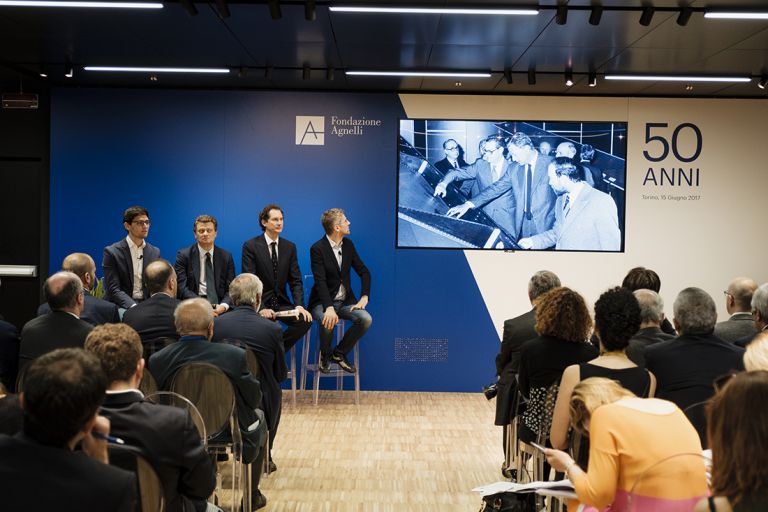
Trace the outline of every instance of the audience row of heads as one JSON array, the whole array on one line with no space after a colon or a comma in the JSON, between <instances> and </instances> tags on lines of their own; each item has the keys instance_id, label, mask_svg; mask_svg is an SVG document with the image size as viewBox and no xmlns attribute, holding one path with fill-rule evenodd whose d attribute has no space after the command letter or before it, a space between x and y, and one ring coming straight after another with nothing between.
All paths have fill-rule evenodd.
<instances>
[{"instance_id":1,"label":"audience row of heads","mask_svg":"<svg viewBox=\"0 0 768 512\"><path fill-rule=\"evenodd\" d=\"M640 267L630 270L620 287L611 288L602 294L594 305L594 323L584 298L574 290L562 286L558 277L550 271L539 271L531 277L528 287L529 298L536 307L536 331L540 334L574 342L582 342L588 339L593 331L599 337L604 349L610 351L624 349L640 328L649 327L659 327L664 320L664 302L658 293L660 289L660 279L654 271ZM682 335L704 335L712 333L717 322L717 309L714 299L705 291L694 286L680 291L673 304L673 320L676 331ZM735 311L751 311L758 325L768 318L768 283L759 287L749 278L737 278L732 281L726 293L729 314Z\"/></svg>"}]
</instances>

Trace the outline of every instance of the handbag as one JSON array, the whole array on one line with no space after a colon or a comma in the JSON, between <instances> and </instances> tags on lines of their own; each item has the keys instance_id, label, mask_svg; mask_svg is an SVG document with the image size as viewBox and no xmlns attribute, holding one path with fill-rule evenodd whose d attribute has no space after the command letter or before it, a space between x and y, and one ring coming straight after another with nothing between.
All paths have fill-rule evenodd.
<instances>
[{"instance_id":1,"label":"handbag","mask_svg":"<svg viewBox=\"0 0 768 512\"><path fill-rule=\"evenodd\" d=\"M536 509L535 504L536 495L533 493L524 493L503 492L482 497L483 502L479 512L535 512Z\"/></svg>"}]
</instances>

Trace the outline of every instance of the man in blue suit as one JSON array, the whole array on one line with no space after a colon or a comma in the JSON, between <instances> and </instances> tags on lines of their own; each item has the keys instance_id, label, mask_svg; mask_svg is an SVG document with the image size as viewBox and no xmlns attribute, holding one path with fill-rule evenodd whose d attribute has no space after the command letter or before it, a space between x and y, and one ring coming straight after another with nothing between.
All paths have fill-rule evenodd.
<instances>
[{"instance_id":1,"label":"man in blue suit","mask_svg":"<svg viewBox=\"0 0 768 512\"><path fill-rule=\"evenodd\" d=\"M84 306L79 318L95 326L107 323L120 323L120 318L117 305L93 296L91 292L96 281L96 269L94 260L86 253L72 253L63 260L61 270L72 272L79 277L83 284L84 292ZM38 307L37 316L41 316L51 311L50 307L46 301Z\"/></svg>"},{"instance_id":2,"label":"man in blue suit","mask_svg":"<svg viewBox=\"0 0 768 512\"><path fill-rule=\"evenodd\" d=\"M621 250L621 232L619 228L616 204L610 196L591 187L584 179L584 169L572 163L571 159L566 157L558 157L548 170L549 184L558 197L554 210L555 214L554 226L547 231L517 241L522 249L545 249L553 247L558 250L617 251Z\"/></svg>"},{"instance_id":3,"label":"man in blue suit","mask_svg":"<svg viewBox=\"0 0 768 512\"><path fill-rule=\"evenodd\" d=\"M139 206L134 206L125 210L123 217L123 224L127 233L127 237L105 248L102 263L106 287L106 299L127 310L148 297L147 289L143 285L143 269L153 261L160 257L160 250L146 242L150 225L149 215L147 209Z\"/></svg>"},{"instance_id":4,"label":"man in blue suit","mask_svg":"<svg viewBox=\"0 0 768 512\"><path fill-rule=\"evenodd\" d=\"M182 300L192 298L203 297L211 303L217 315L226 312L230 306L228 290L230 284L234 278L234 262L231 253L219 247L214 245L217 234L217 220L211 215L200 215L195 220L193 227L196 243L177 252L175 265L178 287L178 298Z\"/></svg>"}]
</instances>

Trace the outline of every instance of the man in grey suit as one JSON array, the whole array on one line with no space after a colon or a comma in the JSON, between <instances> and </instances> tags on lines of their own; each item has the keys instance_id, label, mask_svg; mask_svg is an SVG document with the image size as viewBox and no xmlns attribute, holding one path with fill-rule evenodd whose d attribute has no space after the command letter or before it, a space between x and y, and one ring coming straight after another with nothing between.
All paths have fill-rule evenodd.
<instances>
[{"instance_id":1,"label":"man in grey suit","mask_svg":"<svg viewBox=\"0 0 768 512\"><path fill-rule=\"evenodd\" d=\"M483 140L480 145L481 158L465 168L450 171L445 177L435 188L434 196L445 197L447 186L454 181L475 179L473 190L487 190L500 181L507 175L511 176L516 166L507 161L504 137L493 135ZM471 208L482 207L483 211L500 227L510 235L514 237L516 233L514 224L515 198L511 186L506 186L498 193L480 202L475 198L448 210L447 215L461 218Z\"/></svg>"},{"instance_id":2,"label":"man in grey suit","mask_svg":"<svg viewBox=\"0 0 768 512\"><path fill-rule=\"evenodd\" d=\"M765 283L756 289L753 294L751 302L751 311L753 318L755 328L758 333L768 330L768 283ZM752 341L756 335L750 334L736 340L735 345L742 347L747 347Z\"/></svg>"},{"instance_id":3,"label":"man in grey suit","mask_svg":"<svg viewBox=\"0 0 768 512\"><path fill-rule=\"evenodd\" d=\"M675 336L664 332L661 328L661 325L664 320L664 303L661 297L655 291L647 289L638 289L633 292L640 306L641 325L639 330L630 340L626 352L629 359L639 366L645 367L645 351L648 346L675 338Z\"/></svg>"},{"instance_id":4,"label":"man in grey suit","mask_svg":"<svg viewBox=\"0 0 768 512\"><path fill-rule=\"evenodd\" d=\"M737 277L730 282L728 289L724 292L726 303L726 309L730 317L728 320L717 323L715 327L714 334L718 337L726 341L733 342L746 336L754 335L757 331L751 313L751 303L752 297L757 287L757 283L752 279L745 277Z\"/></svg>"},{"instance_id":5,"label":"man in grey suit","mask_svg":"<svg viewBox=\"0 0 768 512\"><path fill-rule=\"evenodd\" d=\"M616 204L608 195L592 188L584 180L584 170L565 157L558 157L548 170L549 183L553 191L559 196L555 205L555 222L553 227L547 231L517 241L522 249L545 249L553 247L557 250L619 251L621 247L621 232L619 228Z\"/></svg>"}]
</instances>

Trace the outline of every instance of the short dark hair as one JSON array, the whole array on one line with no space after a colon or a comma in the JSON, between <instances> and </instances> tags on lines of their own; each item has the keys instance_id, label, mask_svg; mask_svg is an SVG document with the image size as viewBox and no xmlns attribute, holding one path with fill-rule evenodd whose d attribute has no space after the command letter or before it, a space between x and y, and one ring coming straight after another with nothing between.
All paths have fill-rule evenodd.
<instances>
[{"instance_id":1,"label":"short dark hair","mask_svg":"<svg viewBox=\"0 0 768 512\"><path fill-rule=\"evenodd\" d=\"M568 157L556 157L554 163L554 170L557 176L565 176L574 182L580 182L584 180L584 171L583 167L574 163L573 160Z\"/></svg>"},{"instance_id":2,"label":"short dark hair","mask_svg":"<svg viewBox=\"0 0 768 512\"><path fill-rule=\"evenodd\" d=\"M86 338L84 346L85 350L97 356L108 381L111 384L118 381L126 381L134 375L138 362L142 358L143 348L139 335L134 329L126 324L104 324L94 327Z\"/></svg>"},{"instance_id":3,"label":"short dark hair","mask_svg":"<svg viewBox=\"0 0 768 512\"><path fill-rule=\"evenodd\" d=\"M269 219L271 210L279 210L281 214L285 215L283 211L279 205L271 203L265 206L261 211L259 215L259 224L263 232L267 229L265 227L262 223L262 221L267 222Z\"/></svg>"},{"instance_id":4,"label":"short dark hair","mask_svg":"<svg viewBox=\"0 0 768 512\"><path fill-rule=\"evenodd\" d=\"M76 305L78 296L83 292L83 284L79 277L74 273L67 271L62 271L54 274L46 280L43 287L44 297L46 301L52 310L59 310L65 308L70 308ZM61 288L53 289L51 285L52 281L62 277L62 274L67 275L67 279Z\"/></svg>"},{"instance_id":5,"label":"short dark hair","mask_svg":"<svg viewBox=\"0 0 768 512\"><path fill-rule=\"evenodd\" d=\"M127 208L124 212L123 218L123 222L126 223L131 224L136 217L141 215L145 215L149 218L149 213L147 209L143 207L139 206L134 206Z\"/></svg>"},{"instance_id":6,"label":"short dark hair","mask_svg":"<svg viewBox=\"0 0 768 512\"><path fill-rule=\"evenodd\" d=\"M195 231L197 223L213 223L214 227L214 231L218 229L217 221L215 217L210 215L205 214L197 216L193 224L193 231Z\"/></svg>"},{"instance_id":7,"label":"short dark hair","mask_svg":"<svg viewBox=\"0 0 768 512\"><path fill-rule=\"evenodd\" d=\"M593 159L595 154L595 150L593 146L589 144L583 144L581 148L580 158L583 161L591 162Z\"/></svg>"},{"instance_id":8,"label":"short dark hair","mask_svg":"<svg viewBox=\"0 0 768 512\"><path fill-rule=\"evenodd\" d=\"M653 270L642 267L635 267L630 270L625 277L622 283L622 287L632 291L640 289L648 289L659 293L661 284L658 274Z\"/></svg>"},{"instance_id":9,"label":"short dark hair","mask_svg":"<svg viewBox=\"0 0 768 512\"><path fill-rule=\"evenodd\" d=\"M41 444L57 447L64 447L81 430L96 413L104 398L107 385L107 380L98 359L93 355L79 348L67 348L53 351L43 355L31 362L26 372L23 396L23 425L24 433Z\"/></svg>"},{"instance_id":10,"label":"short dark hair","mask_svg":"<svg viewBox=\"0 0 768 512\"><path fill-rule=\"evenodd\" d=\"M455 145L456 144L458 150L459 146L458 142L455 139L451 138L449 138L444 141L442 145L443 149L445 149L447 143L451 141L453 141Z\"/></svg>"},{"instance_id":11,"label":"short dark hair","mask_svg":"<svg viewBox=\"0 0 768 512\"><path fill-rule=\"evenodd\" d=\"M528 146L533 147L532 139L526 134L522 132L515 132L507 141L508 146L510 144L515 146L520 147Z\"/></svg>"},{"instance_id":12,"label":"short dark hair","mask_svg":"<svg viewBox=\"0 0 768 512\"><path fill-rule=\"evenodd\" d=\"M608 351L624 350L628 345L630 340L639 330L641 323L639 303L632 292L624 288L616 287L608 290L601 295L594 306L595 324L602 346Z\"/></svg>"},{"instance_id":13,"label":"short dark hair","mask_svg":"<svg viewBox=\"0 0 768 512\"><path fill-rule=\"evenodd\" d=\"M144 282L146 285L150 295L163 291L174 272L173 268L168 261L159 258L148 265L144 272Z\"/></svg>"}]
</instances>

